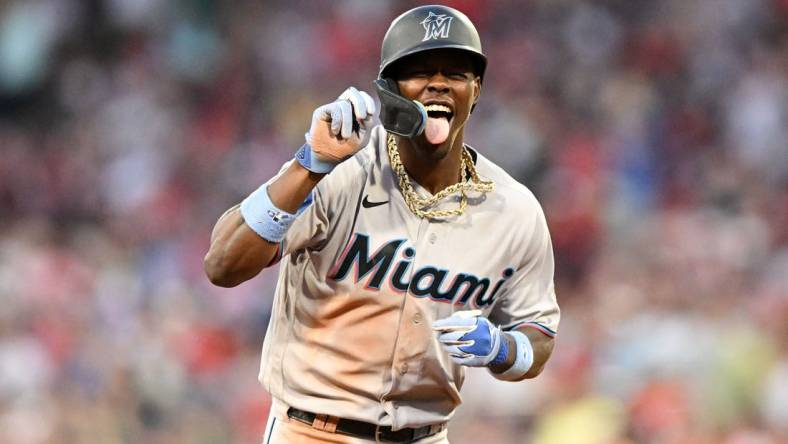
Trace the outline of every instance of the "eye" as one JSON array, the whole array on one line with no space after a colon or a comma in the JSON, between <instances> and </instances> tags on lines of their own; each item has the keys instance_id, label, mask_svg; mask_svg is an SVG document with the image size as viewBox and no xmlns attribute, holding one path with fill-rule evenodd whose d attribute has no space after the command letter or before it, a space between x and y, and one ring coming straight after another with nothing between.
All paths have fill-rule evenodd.
<instances>
[{"instance_id":1,"label":"eye","mask_svg":"<svg viewBox=\"0 0 788 444\"><path fill-rule=\"evenodd\" d=\"M448 73L448 77L452 79L453 80L467 80L468 78L468 73L461 71L453 71Z\"/></svg>"},{"instance_id":2,"label":"eye","mask_svg":"<svg viewBox=\"0 0 788 444\"><path fill-rule=\"evenodd\" d=\"M404 76L410 78L425 77L429 75L428 71L424 68L420 67L412 67L403 71Z\"/></svg>"}]
</instances>

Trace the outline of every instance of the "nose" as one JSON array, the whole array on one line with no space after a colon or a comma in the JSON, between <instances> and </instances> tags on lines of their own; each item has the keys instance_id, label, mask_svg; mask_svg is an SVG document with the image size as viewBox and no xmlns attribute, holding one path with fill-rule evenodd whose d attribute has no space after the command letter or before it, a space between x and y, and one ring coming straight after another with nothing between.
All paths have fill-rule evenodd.
<instances>
[{"instance_id":1,"label":"nose","mask_svg":"<svg viewBox=\"0 0 788 444\"><path fill-rule=\"evenodd\" d=\"M449 85L448 78L439 71L431 76L428 83L427 88L428 91L437 93L449 91Z\"/></svg>"}]
</instances>

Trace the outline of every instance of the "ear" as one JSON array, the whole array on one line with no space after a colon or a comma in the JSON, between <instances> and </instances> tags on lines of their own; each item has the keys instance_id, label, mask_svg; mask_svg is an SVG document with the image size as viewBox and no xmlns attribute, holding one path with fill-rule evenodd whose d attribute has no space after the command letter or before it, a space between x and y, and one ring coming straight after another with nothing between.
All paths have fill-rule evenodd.
<instances>
[{"instance_id":1,"label":"ear","mask_svg":"<svg viewBox=\"0 0 788 444\"><path fill-rule=\"evenodd\" d=\"M475 105L478 101L480 96L481 90L481 78L477 75L473 80L473 81L475 85L474 89L474 93L473 104Z\"/></svg>"}]
</instances>

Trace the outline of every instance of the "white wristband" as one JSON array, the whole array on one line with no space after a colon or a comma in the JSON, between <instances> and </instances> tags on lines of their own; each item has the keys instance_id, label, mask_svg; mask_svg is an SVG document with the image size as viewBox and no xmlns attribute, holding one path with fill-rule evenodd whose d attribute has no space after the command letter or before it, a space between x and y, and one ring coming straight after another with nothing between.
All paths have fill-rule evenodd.
<instances>
[{"instance_id":1,"label":"white wristband","mask_svg":"<svg viewBox=\"0 0 788 444\"><path fill-rule=\"evenodd\" d=\"M242 216L247 225L261 237L271 242L276 243L281 242L289 228L295 220L300 211L296 214L291 214L276 207L269 198L267 190L268 185L264 184L242 201L240 208Z\"/></svg>"},{"instance_id":2,"label":"white wristband","mask_svg":"<svg viewBox=\"0 0 788 444\"><path fill-rule=\"evenodd\" d=\"M534 355L532 346L527 336L521 332L517 331L505 332L514 338L516 345L515 351L516 357L514 364L508 369L501 373L490 372L496 379L508 381L513 381L520 380L530 369L533 363Z\"/></svg>"}]
</instances>

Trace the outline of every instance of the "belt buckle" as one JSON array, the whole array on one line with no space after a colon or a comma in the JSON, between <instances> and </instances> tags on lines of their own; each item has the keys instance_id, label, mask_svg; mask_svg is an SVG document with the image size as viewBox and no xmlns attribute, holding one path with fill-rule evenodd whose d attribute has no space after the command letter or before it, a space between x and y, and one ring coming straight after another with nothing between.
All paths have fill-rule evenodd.
<instances>
[{"instance_id":1,"label":"belt buckle","mask_svg":"<svg viewBox=\"0 0 788 444\"><path fill-rule=\"evenodd\" d=\"M376 423L375 434L375 443L394 442L401 442L389 436L387 437L383 435L386 433L386 428L391 426L382 426Z\"/></svg>"}]
</instances>

